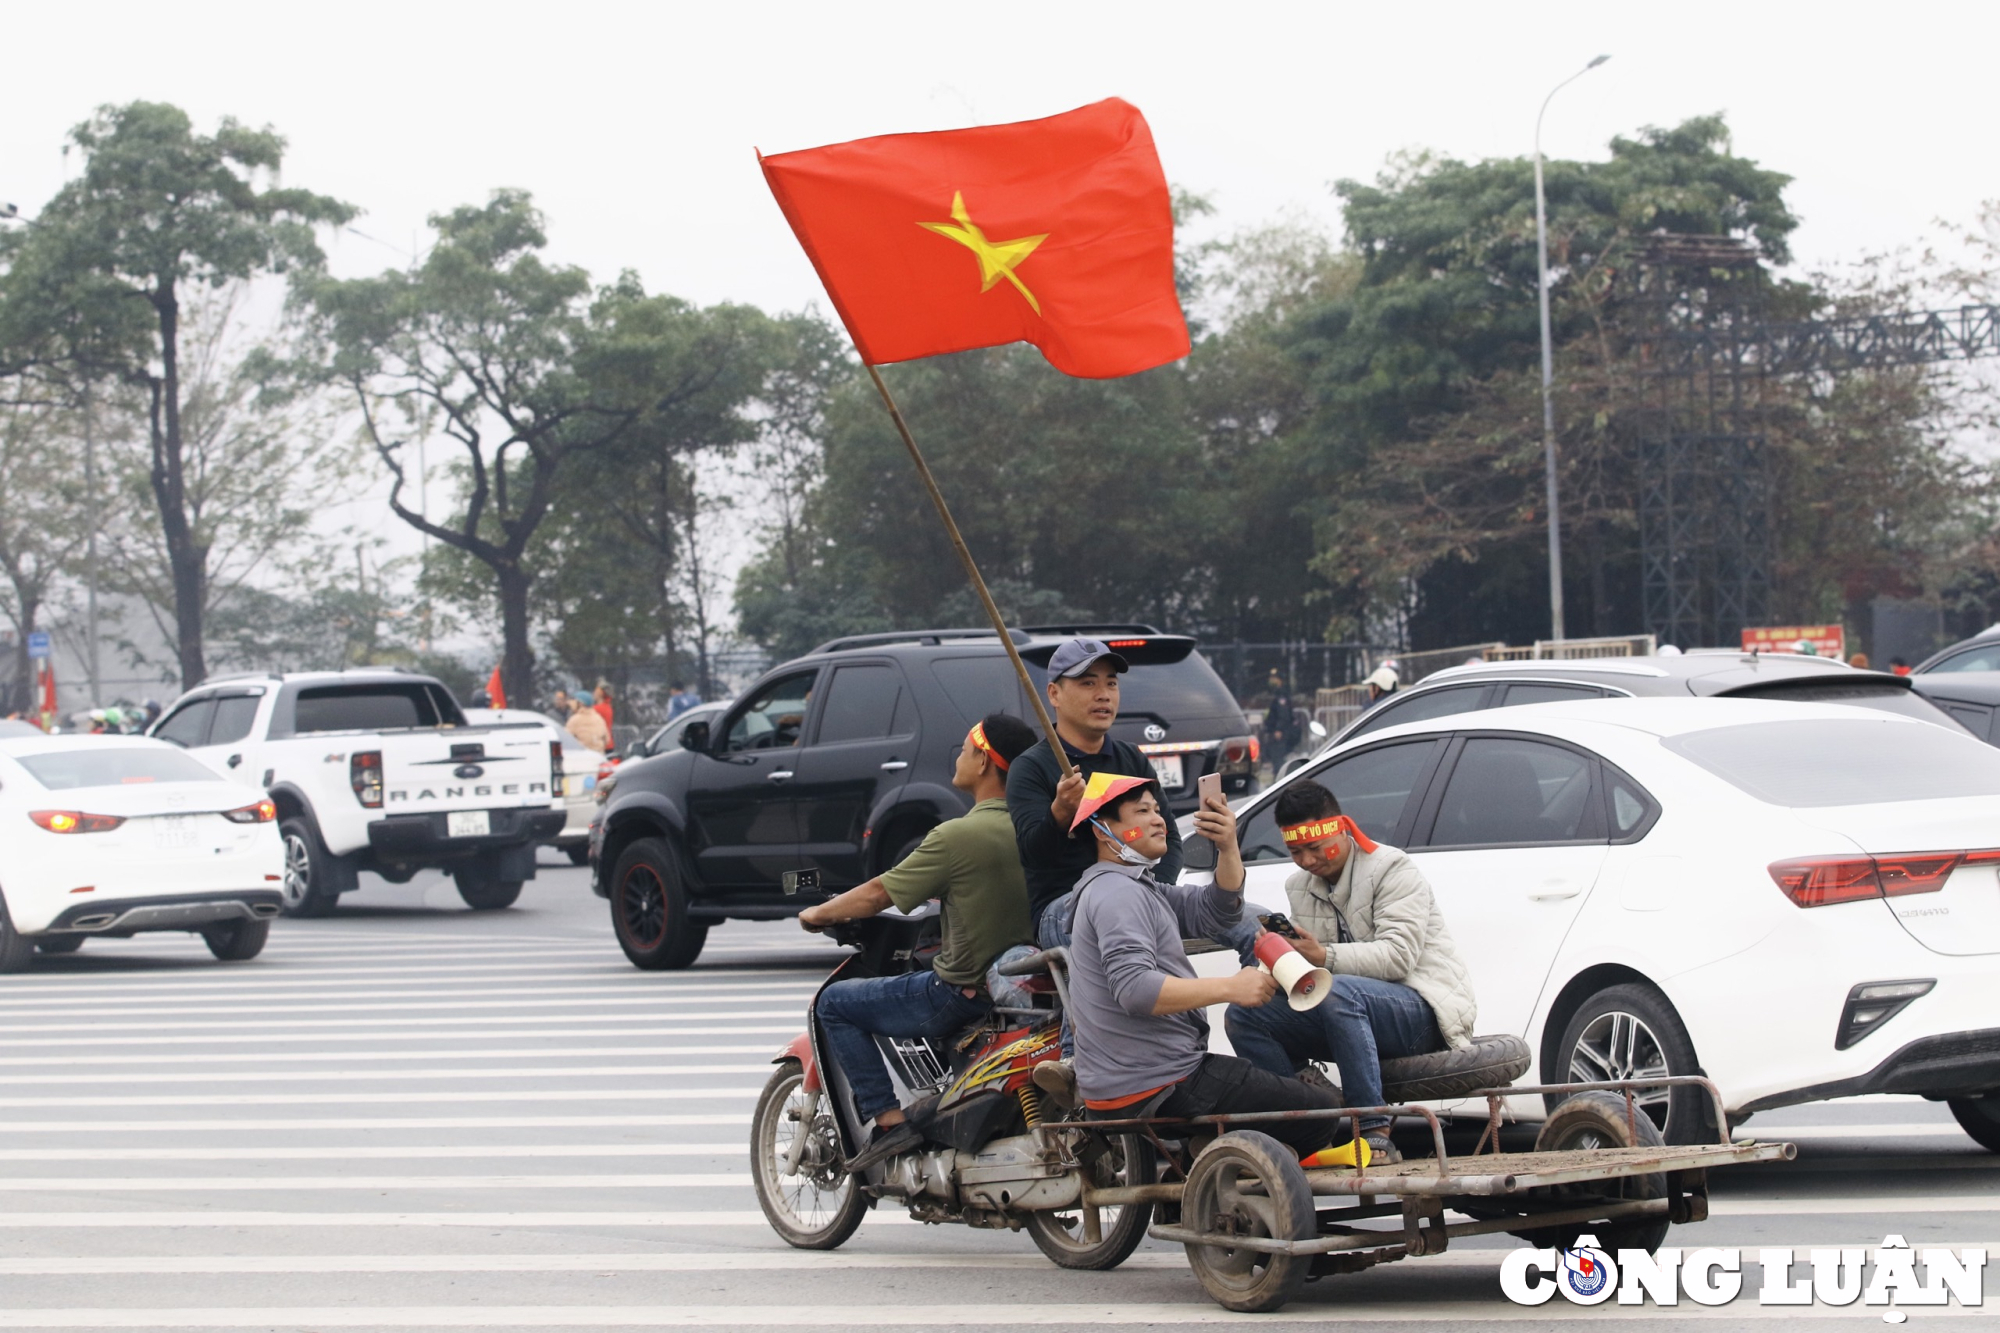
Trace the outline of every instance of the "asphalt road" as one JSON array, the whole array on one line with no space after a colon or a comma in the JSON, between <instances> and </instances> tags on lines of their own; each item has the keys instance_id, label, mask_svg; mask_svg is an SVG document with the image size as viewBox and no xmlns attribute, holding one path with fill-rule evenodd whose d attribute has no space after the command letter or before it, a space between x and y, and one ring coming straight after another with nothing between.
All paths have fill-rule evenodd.
<instances>
[{"instance_id":1,"label":"asphalt road","mask_svg":"<svg viewBox=\"0 0 2000 1333\"><path fill-rule=\"evenodd\" d=\"M547 864L513 911L476 915L434 874L397 888L372 879L331 920L280 922L263 957L249 964L216 964L191 936L99 942L0 983L0 1329L818 1328L1343 1321L1396 1327L1699 1321L1716 1329L1799 1317L1745 1298L1721 1309L1513 1308L1498 1294L1497 1261L1513 1241L1462 1242L1446 1254L1312 1283L1282 1316L1229 1316L1206 1299L1176 1248L1150 1241L1118 1272L1080 1275L1050 1266L1024 1236L916 1225L885 1207L837 1253L789 1251L764 1225L747 1179L747 1126L756 1092L837 950L786 923L722 927L691 971L643 975L624 962L582 871ZM1751 1124L1758 1137L1797 1139L1797 1163L1718 1174L1712 1219L1673 1232L1681 1246L1871 1246L1893 1231L1912 1242L2000 1248L1999 1161L1962 1136L1942 1107L1907 1099L1867 1099L1773 1113ZM1883 1312L1859 1308L1818 1314L1873 1324Z\"/></svg>"}]
</instances>

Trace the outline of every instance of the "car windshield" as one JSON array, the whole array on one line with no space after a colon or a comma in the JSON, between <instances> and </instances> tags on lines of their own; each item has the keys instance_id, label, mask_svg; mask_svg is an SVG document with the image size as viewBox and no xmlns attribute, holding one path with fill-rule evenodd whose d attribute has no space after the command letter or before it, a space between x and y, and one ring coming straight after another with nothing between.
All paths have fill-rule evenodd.
<instances>
[{"instance_id":1,"label":"car windshield","mask_svg":"<svg viewBox=\"0 0 2000 1333\"><path fill-rule=\"evenodd\" d=\"M17 756L17 761L36 781L49 790L172 782L223 781L217 774L192 757L166 748L123 746Z\"/></svg>"},{"instance_id":2,"label":"car windshield","mask_svg":"<svg viewBox=\"0 0 2000 1333\"><path fill-rule=\"evenodd\" d=\"M1755 798L1778 806L1806 808L1978 796L2000 795L2000 752L1956 729L1865 720L1815 719L1744 724L1666 738L1662 744Z\"/></svg>"}]
</instances>

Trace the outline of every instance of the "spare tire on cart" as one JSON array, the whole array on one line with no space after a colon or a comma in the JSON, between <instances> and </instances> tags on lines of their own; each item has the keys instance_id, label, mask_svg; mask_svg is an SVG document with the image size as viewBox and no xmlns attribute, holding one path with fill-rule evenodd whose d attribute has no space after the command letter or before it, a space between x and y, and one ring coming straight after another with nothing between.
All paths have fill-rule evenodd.
<instances>
[{"instance_id":1,"label":"spare tire on cart","mask_svg":"<svg viewBox=\"0 0 2000 1333\"><path fill-rule=\"evenodd\" d=\"M1501 1034L1473 1037L1469 1047L1388 1059L1381 1061L1384 1104L1395 1105L1460 1097L1488 1088L1505 1087L1525 1073L1533 1063L1529 1045L1519 1037Z\"/></svg>"}]
</instances>

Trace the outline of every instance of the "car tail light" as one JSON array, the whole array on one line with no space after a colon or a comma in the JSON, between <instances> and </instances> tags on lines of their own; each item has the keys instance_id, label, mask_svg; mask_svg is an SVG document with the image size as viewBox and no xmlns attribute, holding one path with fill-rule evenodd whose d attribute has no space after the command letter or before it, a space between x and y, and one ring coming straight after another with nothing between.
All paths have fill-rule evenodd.
<instances>
[{"instance_id":1,"label":"car tail light","mask_svg":"<svg viewBox=\"0 0 2000 1333\"><path fill-rule=\"evenodd\" d=\"M1227 738L1221 743L1220 752L1221 764L1226 768L1237 768L1246 767L1256 761L1257 755L1256 742L1253 737L1245 735Z\"/></svg>"},{"instance_id":2,"label":"car tail light","mask_svg":"<svg viewBox=\"0 0 2000 1333\"><path fill-rule=\"evenodd\" d=\"M350 776L352 788L360 804L368 808L379 808L383 805L384 789L381 752L355 752L350 759Z\"/></svg>"},{"instance_id":3,"label":"car tail light","mask_svg":"<svg viewBox=\"0 0 2000 1333\"><path fill-rule=\"evenodd\" d=\"M224 812L224 818L234 823L245 824L265 823L275 820L277 813L275 803L267 798L250 805Z\"/></svg>"},{"instance_id":4,"label":"car tail light","mask_svg":"<svg viewBox=\"0 0 2000 1333\"><path fill-rule=\"evenodd\" d=\"M1953 871L1965 864L2000 864L2000 848L1983 850L1887 854L1877 856L1801 858L1773 863L1768 870L1783 893L1800 907L1813 907L1853 901L1936 892L1942 889Z\"/></svg>"},{"instance_id":5,"label":"car tail light","mask_svg":"<svg viewBox=\"0 0 2000 1333\"><path fill-rule=\"evenodd\" d=\"M560 741L550 741L551 791L560 792L565 776L565 772L562 745Z\"/></svg>"},{"instance_id":6,"label":"car tail light","mask_svg":"<svg viewBox=\"0 0 2000 1333\"><path fill-rule=\"evenodd\" d=\"M104 832L116 829L125 821L124 817L58 810L38 810L29 812L29 818L38 826L48 831L61 834Z\"/></svg>"},{"instance_id":7,"label":"car tail light","mask_svg":"<svg viewBox=\"0 0 2000 1333\"><path fill-rule=\"evenodd\" d=\"M1257 736L1253 735L1250 738L1250 758L1253 765L1261 761L1261 742Z\"/></svg>"}]
</instances>

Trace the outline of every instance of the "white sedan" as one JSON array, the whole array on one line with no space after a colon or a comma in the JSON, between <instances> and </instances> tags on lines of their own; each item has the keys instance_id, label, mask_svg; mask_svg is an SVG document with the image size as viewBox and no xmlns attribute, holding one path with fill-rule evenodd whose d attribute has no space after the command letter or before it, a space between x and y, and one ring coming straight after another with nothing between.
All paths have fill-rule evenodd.
<instances>
[{"instance_id":1,"label":"white sedan","mask_svg":"<svg viewBox=\"0 0 2000 1333\"><path fill-rule=\"evenodd\" d=\"M1871 1092L1944 1098L1973 1139L2000 1152L2000 752L1962 733L1897 716L1832 705L1708 699L1623 699L1496 709L1392 727L1339 746L1285 781L1318 780L1373 839L1405 848L1428 879L1476 986L1479 1031L1524 1036L1539 1059L1525 1081L1558 1082L1704 1073L1719 1085L1733 1122L1762 1109ZM1293 871L1273 817L1278 785L1238 809L1249 896L1261 911L1287 911L1283 882ZM1670 1141L1698 1142L1716 1133L1697 1091L1643 1098ZM1513 1097L1511 1111L1530 1119L1544 1113L1534 1097ZM1203 957L1204 975L1235 965L1231 957Z\"/></svg>"},{"instance_id":2,"label":"white sedan","mask_svg":"<svg viewBox=\"0 0 2000 1333\"><path fill-rule=\"evenodd\" d=\"M252 795L170 744L137 736L39 736L0 739L0 828L7 829L0 880L0 972L19 971L36 953L68 953L93 936L122 938L151 930L198 931L217 958L237 962L260 952L280 906L284 857L271 800Z\"/></svg>"}]
</instances>

